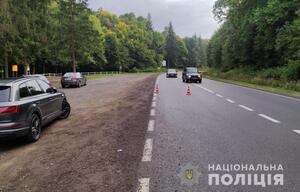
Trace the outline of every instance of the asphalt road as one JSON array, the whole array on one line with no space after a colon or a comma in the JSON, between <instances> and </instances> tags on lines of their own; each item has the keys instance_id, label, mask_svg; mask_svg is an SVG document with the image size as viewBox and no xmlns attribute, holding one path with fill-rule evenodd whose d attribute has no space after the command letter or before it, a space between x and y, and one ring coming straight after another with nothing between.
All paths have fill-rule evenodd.
<instances>
[{"instance_id":1,"label":"asphalt road","mask_svg":"<svg viewBox=\"0 0 300 192\"><path fill-rule=\"evenodd\" d=\"M300 129L300 100L257 90L205 79L202 84L189 84L182 83L180 78L176 79L166 79L164 75L160 75L157 80L160 92L155 98L150 117L149 129L146 138L144 153L139 169L139 185L137 190L143 192L149 191L154 192L198 191L205 192L261 192L300 192L300 134L296 132ZM228 172L235 178L235 174L241 173L246 174L284 174L284 185L267 185L263 187L259 185L241 185L208 185L208 175L215 172L221 175L228 173L223 171L212 172L208 170L208 165L231 164L250 165L272 165L283 165L283 171L245 171ZM178 175L183 167L189 164L198 168L193 169L194 177L199 171L199 180L193 185L182 184ZM188 84L192 93L191 97L186 95Z\"/></svg>"}]
</instances>

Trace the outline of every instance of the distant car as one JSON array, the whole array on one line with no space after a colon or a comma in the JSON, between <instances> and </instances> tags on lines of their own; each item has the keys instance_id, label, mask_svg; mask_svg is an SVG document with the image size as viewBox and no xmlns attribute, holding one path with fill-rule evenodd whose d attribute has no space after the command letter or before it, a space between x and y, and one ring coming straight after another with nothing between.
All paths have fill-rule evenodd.
<instances>
[{"instance_id":1,"label":"distant car","mask_svg":"<svg viewBox=\"0 0 300 192\"><path fill-rule=\"evenodd\" d=\"M73 73L75 72L67 72L69 73L65 73L65 74L61 79L61 84L62 88L74 86L77 87L79 87L87 85L87 80L84 74L83 74L79 72Z\"/></svg>"},{"instance_id":2,"label":"distant car","mask_svg":"<svg viewBox=\"0 0 300 192\"><path fill-rule=\"evenodd\" d=\"M182 73L182 81L185 82L189 83L190 82L202 83L202 77L201 73L199 73L197 68L195 67L188 67L184 68L184 69Z\"/></svg>"},{"instance_id":3,"label":"distant car","mask_svg":"<svg viewBox=\"0 0 300 192\"><path fill-rule=\"evenodd\" d=\"M4 80L0 81L0 137L7 137L12 136L17 137L22 136L26 136L29 141L36 141L40 138L42 126L58 118L65 119L70 115L71 108L64 93L58 91L46 82L37 78L30 79L26 78L14 80Z\"/></svg>"},{"instance_id":4,"label":"distant car","mask_svg":"<svg viewBox=\"0 0 300 192\"><path fill-rule=\"evenodd\" d=\"M168 69L166 73L166 77L168 78L172 77L177 78L177 73L176 69Z\"/></svg>"},{"instance_id":5,"label":"distant car","mask_svg":"<svg viewBox=\"0 0 300 192\"><path fill-rule=\"evenodd\" d=\"M33 74L35 75L24 75L21 77L28 78L38 78L46 82L50 85L51 85L50 81L46 78L46 76L38 74Z\"/></svg>"}]
</instances>

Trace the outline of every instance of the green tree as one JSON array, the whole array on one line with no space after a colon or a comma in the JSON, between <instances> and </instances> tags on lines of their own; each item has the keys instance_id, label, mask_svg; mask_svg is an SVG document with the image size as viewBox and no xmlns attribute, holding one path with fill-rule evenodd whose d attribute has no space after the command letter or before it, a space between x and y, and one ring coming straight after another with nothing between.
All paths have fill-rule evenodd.
<instances>
[{"instance_id":1,"label":"green tree","mask_svg":"<svg viewBox=\"0 0 300 192\"><path fill-rule=\"evenodd\" d=\"M168 68L175 67L176 67L177 62L176 60L177 44L176 35L173 28L171 21L168 28L166 28L166 39L165 52L165 56Z\"/></svg>"}]
</instances>

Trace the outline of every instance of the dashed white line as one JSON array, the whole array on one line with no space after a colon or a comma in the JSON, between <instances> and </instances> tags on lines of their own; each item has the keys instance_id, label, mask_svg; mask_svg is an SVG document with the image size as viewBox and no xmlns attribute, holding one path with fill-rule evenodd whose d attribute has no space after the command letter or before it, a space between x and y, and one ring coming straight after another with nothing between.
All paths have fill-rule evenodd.
<instances>
[{"instance_id":1,"label":"dashed white line","mask_svg":"<svg viewBox=\"0 0 300 192\"><path fill-rule=\"evenodd\" d=\"M254 111L254 110L248 107L243 105L240 105L238 106L248 111Z\"/></svg>"},{"instance_id":2,"label":"dashed white line","mask_svg":"<svg viewBox=\"0 0 300 192\"><path fill-rule=\"evenodd\" d=\"M219 94L217 94L215 95L221 98L223 98L223 96Z\"/></svg>"},{"instance_id":3,"label":"dashed white line","mask_svg":"<svg viewBox=\"0 0 300 192\"><path fill-rule=\"evenodd\" d=\"M151 161L152 156L153 140L154 139L149 139L151 138L147 139L146 140L144 147L143 155L142 160L143 162L147 162Z\"/></svg>"},{"instance_id":4,"label":"dashed white line","mask_svg":"<svg viewBox=\"0 0 300 192\"><path fill-rule=\"evenodd\" d=\"M300 130L293 130L294 132L300 134Z\"/></svg>"},{"instance_id":5,"label":"dashed white line","mask_svg":"<svg viewBox=\"0 0 300 192\"><path fill-rule=\"evenodd\" d=\"M214 94L215 92L209 89L202 86L197 86L199 87L206 91L211 93Z\"/></svg>"},{"instance_id":6,"label":"dashed white line","mask_svg":"<svg viewBox=\"0 0 300 192\"><path fill-rule=\"evenodd\" d=\"M227 101L231 103L235 103L236 102L230 99L226 99Z\"/></svg>"},{"instance_id":7,"label":"dashed white line","mask_svg":"<svg viewBox=\"0 0 300 192\"><path fill-rule=\"evenodd\" d=\"M155 121L156 120L150 120L148 124L148 132L150 132L154 131Z\"/></svg>"},{"instance_id":8,"label":"dashed white line","mask_svg":"<svg viewBox=\"0 0 300 192\"><path fill-rule=\"evenodd\" d=\"M142 178L140 179L139 180L139 185L137 191L138 192L149 192L150 178Z\"/></svg>"},{"instance_id":9,"label":"dashed white line","mask_svg":"<svg viewBox=\"0 0 300 192\"><path fill-rule=\"evenodd\" d=\"M280 121L279 121L264 114L257 114L260 116L274 123L280 123Z\"/></svg>"},{"instance_id":10,"label":"dashed white line","mask_svg":"<svg viewBox=\"0 0 300 192\"><path fill-rule=\"evenodd\" d=\"M152 107L156 107L156 102L154 100L152 103Z\"/></svg>"},{"instance_id":11,"label":"dashed white line","mask_svg":"<svg viewBox=\"0 0 300 192\"><path fill-rule=\"evenodd\" d=\"M154 117L155 115L155 109L151 109L150 114L150 116Z\"/></svg>"}]
</instances>

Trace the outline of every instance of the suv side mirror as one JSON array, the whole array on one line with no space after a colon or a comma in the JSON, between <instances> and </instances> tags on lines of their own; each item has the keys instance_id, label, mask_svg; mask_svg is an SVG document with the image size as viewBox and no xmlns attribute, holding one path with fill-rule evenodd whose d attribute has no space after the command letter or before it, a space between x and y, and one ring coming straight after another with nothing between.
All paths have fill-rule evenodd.
<instances>
[{"instance_id":1,"label":"suv side mirror","mask_svg":"<svg viewBox=\"0 0 300 192\"><path fill-rule=\"evenodd\" d=\"M56 93L57 91L58 90L54 87L51 87L47 89L46 92L49 93Z\"/></svg>"}]
</instances>

